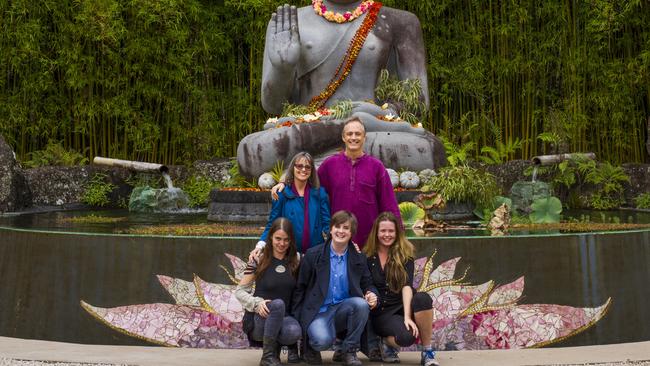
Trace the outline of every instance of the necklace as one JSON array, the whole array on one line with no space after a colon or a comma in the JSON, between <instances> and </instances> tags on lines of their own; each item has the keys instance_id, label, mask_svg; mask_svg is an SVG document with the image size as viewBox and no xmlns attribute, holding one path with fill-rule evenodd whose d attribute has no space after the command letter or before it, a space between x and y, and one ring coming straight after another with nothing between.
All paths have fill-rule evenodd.
<instances>
[{"instance_id":1,"label":"necklace","mask_svg":"<svg viewBox=\"0 0 650 366\"><path fill-rule=\"evenodd\" d=\"M316 14L320 15L330 22L342 23L346 22L350 22L354 20L368 11L373 4L375 0L368 0L364 1L354 10L352 12L348 11L342 14L327 10L327 7L324 5L322 0L312 0L312 5Z\"/></svg>"},{"instance_id":2,"label":"necklace","mask_svg":"<svg viewBox=\"0 0 650 366\"><path fill-rule=\"evenodd\" d=\"M335 72L327 87L318 95L311 99L309 106L314 109L319 109L323 107L328 100L345 80L349 74L362 48L369 33L373 28L382 5L380 2L372 2L369 8L369 14L363 21L360 27L355 34L352 39L345 55Z\"/></svg>"}]
</instances>

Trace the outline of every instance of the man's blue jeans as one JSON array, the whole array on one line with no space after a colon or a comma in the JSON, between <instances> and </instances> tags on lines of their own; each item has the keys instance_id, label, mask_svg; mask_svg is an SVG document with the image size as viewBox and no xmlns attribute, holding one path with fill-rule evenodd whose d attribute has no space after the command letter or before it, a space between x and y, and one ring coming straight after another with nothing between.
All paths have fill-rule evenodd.
<instances>
[{"instance_id":1,"label":"man's blue jeans","mask_svg":"<svg viewBox=\"0 0 650 366\"><path fill-rule=\"evenodd\" d=\"M369 307L365 299L358 297L353 297L347 299L340 303L329 307L325 312L317 314L313 321L309 326L307 331L310 347L316 351L321 351L329 349L335 341L337 333L345 332L347 336L343 339L342 348L343 352L355 352L359 350L361 336L365 328L369 313Z\"/></svg>"}]
</instances>

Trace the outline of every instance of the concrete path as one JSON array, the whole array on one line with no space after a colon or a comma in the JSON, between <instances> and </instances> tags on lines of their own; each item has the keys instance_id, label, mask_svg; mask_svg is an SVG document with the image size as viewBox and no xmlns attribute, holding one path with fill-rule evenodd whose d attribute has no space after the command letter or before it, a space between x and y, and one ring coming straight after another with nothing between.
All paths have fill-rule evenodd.
<instances>
[{"instance_id":1,"label":"concrete path","mask_svg":"<svg viewBox=\"0 0 650 366\"><path fill-rule=\"evenodd\" d=\"M0 337L0 366L41 365L45 366L78 364L98 366L95 364L154 366L214 366L257 365L261 354L260 350L210 350L154 347L87 345ZM528 366L555 365L575 365L594 364L599 366L612 365L650 365L650 342L641 342L599 346L497 351L455 351L438 353L438 358L442 366L495 366L524 365ZM404 365L419 365L419 354L414 352L404 352L399 355ZM323 352L324 364L332 364L331 359L332 352ZM379 365L379 363L369 363L364 357L360 357L365 364ZM26 362L25 360L47 361L46 363L36 362Z\"/></svg>"}]
</instances>

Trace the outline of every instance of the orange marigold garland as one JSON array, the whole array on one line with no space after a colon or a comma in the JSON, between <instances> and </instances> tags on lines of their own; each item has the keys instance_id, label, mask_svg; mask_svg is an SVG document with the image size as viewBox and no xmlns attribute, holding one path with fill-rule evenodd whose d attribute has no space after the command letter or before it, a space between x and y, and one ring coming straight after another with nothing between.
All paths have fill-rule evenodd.
<instances>
[{"instance_id":1,"label":"orange marigold garland","mask_svg":"<svg viewBox=\"0 0 650 366\"><path fill-rule=\"evenodd\" d=\"M311 108L318 109L324 106L328 99L333 95L349 74L362 48L369 33L374 26L380 9L383 3L378 2L374 2L371 6L366 17L352 39L348 48L345 56L337 68L331 80L326 88L318 95L312 98L309 105Z\"/></svg>"}]
</instances>

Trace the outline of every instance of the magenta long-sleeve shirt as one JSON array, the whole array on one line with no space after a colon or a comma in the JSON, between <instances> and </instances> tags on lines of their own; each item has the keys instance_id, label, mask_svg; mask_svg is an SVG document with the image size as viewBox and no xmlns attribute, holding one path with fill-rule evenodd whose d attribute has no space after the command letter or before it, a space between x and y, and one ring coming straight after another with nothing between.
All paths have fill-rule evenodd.
<instances>
[{"instance_id":1,"label":"magenta long-sleeve shirt","mask_svg":"<svg viewBox=\"0 0 650 366\"><path fill-rule=\"evenodd\" d=\"M390 211L401 221L396 198L387 172L381 161L367 154L359 158L354 163L342 151L326 159L317 170L321 185L325 188L330 199L332 214L340 210L347 210L352 212L358 220L358 227L357 232L353 239L360 247L364 246L375 219L381 212Z\"/></svg>"}]
</instances>

